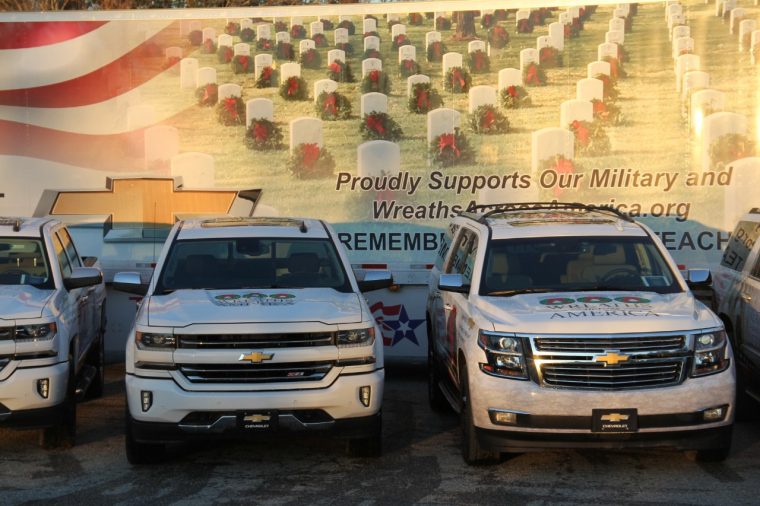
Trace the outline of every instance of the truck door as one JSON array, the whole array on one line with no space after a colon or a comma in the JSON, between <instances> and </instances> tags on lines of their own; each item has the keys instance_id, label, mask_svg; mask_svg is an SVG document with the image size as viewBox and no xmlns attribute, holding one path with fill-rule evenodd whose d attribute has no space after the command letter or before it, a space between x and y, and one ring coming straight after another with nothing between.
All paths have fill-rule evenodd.
<instances>
[{"instance_id":1,"label":"truck door","mask_svg":"<svg viewBox=\"0 0 760 506\"><path fill-rule=\"evenodd\" d=\"M96 286L91 286L80 289L81 293L77 303L81 305L81 319L79 323L80 343L80 355L87 352L96 338L100 317L95 299ZM57 232L59 238L63 246L70 264L73 268L84 266L69 233L66 228L61 228Z\"/></svg>"},{"instance_id":2,"label":"truck door","mask_svg":"<svg viewBox=\"0 0 760 506\"><path fill-rule=\"evenodd\" d=\"M448 291L441 291L443 307L445 329L444 333L445 337L442 342L447 357L448 371L450 378L454 385L458 385L458 376L457 359L458 341L462 336L458 336L461 323L470 320L471 311L469 305L469 298L467 294ZM472 285L472 278L478 246L478 240L477 233L470 229L464 228L458 236L453 247L453 251L445 268L446 273L462 275L464 284L469 287Z\"/></svg>"},{"instance_id":3,"label":"truck door","mask_svg":"<svg viewBox=\"0 0 760 506\"><path fill-rule=\"evenodd\" d=\"M76 288L68 291L61 286L64 299L60 308L63 319L69 322L70 331L72 332L71 337L78 336L78 348L76 351L76 364L82 364L80 360L89 343L86 331L88 318L87 288ZM67 254L64 246L58 233L52 233L52 240L57 261L63 279L68 278L72 272L72 263Z\"/></svg>"}]
</instances>

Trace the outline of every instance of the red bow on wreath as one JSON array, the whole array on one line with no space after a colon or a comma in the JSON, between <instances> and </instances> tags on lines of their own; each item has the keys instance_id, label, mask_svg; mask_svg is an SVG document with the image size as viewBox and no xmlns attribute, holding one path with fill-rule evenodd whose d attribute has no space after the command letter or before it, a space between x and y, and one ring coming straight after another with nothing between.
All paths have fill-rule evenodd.
<instances>
[{"instance_id":1,"label":"red bow on wreath","mask_svg":"<svg viewBox=\"0 0 760 506\"><path fill-rule=\"evenodd\" d=\"M293 77L288 78L288 83L287 94L290 96L294 95L298 92L299 88L299 84L297 78Z\"/></svg>"},{"instance_id":2,"label":"red bow on wreath","mask_svg":"<svg viewBox=\"0 0 760 506\"><path fill-rule=\"evenodd\" d=\"M309 143L307 144L303 144L303 160L303 166L310 169L319 158L320 150L319 146L315 143Z\"/></svg>"},{"instance_id":3,"label":"red bow on wreath","mask_svg":"<svg viewBox=\"0 0 760 506\"><path fill-rule=\"evenodd\" d=\"M429 93L425 90L420 90L417 94L417 98L416 102L419 109L423 109L427 110L430 106Z\"/></svg>"},{"instance_id":4,"label":"red bow on wreath","mask_svg":"<svg viewBox=\"0 0 760 506\"><path fill-rule=\"evenodd\" d=\"M588 146L590 139L590 133L588 128L583 125L580 121L574 120L571 124L571 126L576 135L576 137L579 142L581 146Z\"/></svg>"},{"instance_id":5,"label":"red bow on wreath","mask_svg":"<svg viewBox=\"0 0 760 506\"><path fill-rule=\"evenodd\" d=\"M457 81L459 84L461 89L464 89L465 85L465 80L463 76L459 70L455 68L452 72L452 85L456 83Z\"/></svg>"},{"instance_id":6,"label":"red bow on wreath","mask_svg":"<svg viewBox=\"0 0 760 506\"><path fill-rule=\"evenodd\" d=\"M244 55L239 55L237 56L238 62L238 64L241 65L243 70L247 72L249 65L249 58Z\"/></svg>"},{"instance_id":7,"label":"red bow on wreath","mask_svg":"<svg viewBox=\"0 0 760 506\"><path fill-rule=\"evenodd\" d=\"M205 103L211 100L212 98L212 94L215 90L215 88L213 84L207 84L204 89L203 102Z\"/></svg>"},{"instance_id":8,"label":"red bow on wreath","mask_svg":"<svg viewBox=\"0 0 760 506\"><path fill-rule=\"evenodd\" d=\"M489 129L495 122L495 116L494 111L489 109L485 111L481 119L481 127L485 129Z\"/></svg>"},{"instance_id":9,"label":"red bow on wreath","mask_svg":"<svg viewBox=\"0 0 760 506\"><path fill-rule=\"evenodd\" d=\"M337 100L337 96L333 93L329 93L324 102L323 111L331 115L336 115L337 111L337 106L336 108Z\"/></svg>"},{"instance_id":10,"label":"red bow on wreath","mask_svg":"<svg viewBox=\"0 0 760 506\"><path fill-rule=\"evenodd\" d=\"M210 39L205 39L203 43L205 51L208 52L212 52L214 49L214 42Z\"/></svg>"},{"instance_id":11,"label":"red bow on wreath","mask_svg":"<svg viewBox=\"0 0 760 506\"><path fill-rule=\"evenodd\" d=\"M517 88L513 85L514 86L509 86L506 91L509 96L513 98L517 98L518 96Z\"/></svg>"},{"instance_id":12,"label":"red bow on wreath","mask_svg":"<svg viewBox=\"0 0 760 506\"><path fill-rule=\"evenodd\" d=\"M233 49L225 45L223 55L224 61L225 63L229 63L233 56Z\"/></svg>"},{"instance_id":13,"label":"red bow on wreath","mask_svg":"<svg viewBox=\"0 0 760 506\"><path fill-rule=\"evenodd\" d=\"M481 51L476 51L473 56L474 58L474 63L475 67L477 70L481 70L483 68L485 60L485 54Z\"/></svg>"},{"instance_id":14,"label":"red bow on wreath","mask_svg":"<svg viewBox=\"0 0 760 506\"><path fill-rule=\"evenodd\" d=\"M271 67L267 66L262 69L261 75L261 79L265 80L266 81L270 81L272 76L273 70Z\"/></svg>"},{"instance_id":15,"label":"red bow on wreath","mask_svg":"<svg viewBox=\"0 0 760 506\"><path fill-rule=\"evenodd\" d=\"M405 69L405 70L410 71L414 70L415 62L415 61L410 59L407 59L403 60L403 65Z\"/></svg>"},{"instance_id":16,"label":"red bow on wreath","mask_svg":"<svg viewBox=\"0 0 760 506\"><path fill-rule=\"evenodd\" d=\"M341 72L341 68L339 64L338 64L336 60L335 62L331 63L329 66L330 71L335 74L339 74Z\"/></svg>"},{"instance_id":17,"label":"red bow on wreath","mask_svg":"<svg viewBox=\"0 0 760 506\"><path fill-rule=\"evenodd\" d=\"M450 148L458 158L461 154L455 143L455 135L452 133L448 134L444 134L440 135L438 144L439 150L442 153L445 149Z\"/></svg>"},{"instance_id":18,"label":"red bow on wreath","mask_svg":"<svg viewBox=\"0 0 760 506\"><path fill-rule=\"evenodd\" d=\"M235 120L239 120L239 115L237 111L237 101L235 97L224 98L224 105L225 109L231 116Z\"/></svg>"},{"instance_id":19,"label":"red bow on wreath","mask_svg":"<svg viewBox=\"0 0 760 506\"><path fill-rule=\"evenodd\" d=\"M607 115L607 108L605 104L605 103L600 100L596 100L594 101L593 102L593 113L595 116L599 116L606 117Z\"/></svg>"},{"instance_id":20,"label":"red bow on wreath","mask_svg":"<svg viewBox=\"0 0 760 506\"><path fill-rule=\"evenodd\" d=\"M382 119L374 115L368 115L366 121L369 128L375 131L381 135L384 135L385 131L384 123Z\"/></svg>"},{"instance_id":21,"label":"red bow on wreath","mask_svg":"<svg viewBox=\"0 0 760 506\"><path fill-rule=\"evenodd\" d=\"M261 141L266 141L268 137L268 128L264 124L256 122L253 127L253 135L254 139Z\"/></svg>"},{"instance_id":22,"label":"red bow on wreath","mask_svg":"<svg viewBox=\"0 0 760 506\"><path fill-rule=\"evenodd\" d=\"M569 160L561 156L557 161L555 165L555 170L557 173L564 174L572 173L574 170L574 166L571 160Z\"/></svg>"},{"instance_id":23,"label":"red bow on wreath","mask_svg":"<svg viewBox=\"0 0 760 506\"><path fill-rule=\"evenodd\" d=\"M535 64L531 63L527 69L526 74L526 82L528 83L537 85L541 83L538 74L538 69Z\"/></svg>"},{"instance_id":24,"label":"red bow on wreath","mask_svg":"<svg viewBox=\"0 0 760 506\"><path fill-rule=\"evenodd\" d=\"M369 78L372 82L376 83L379 81L380 75L380 71L378 70L371 70L369 74Z\"/></svg>"}]
</instances>

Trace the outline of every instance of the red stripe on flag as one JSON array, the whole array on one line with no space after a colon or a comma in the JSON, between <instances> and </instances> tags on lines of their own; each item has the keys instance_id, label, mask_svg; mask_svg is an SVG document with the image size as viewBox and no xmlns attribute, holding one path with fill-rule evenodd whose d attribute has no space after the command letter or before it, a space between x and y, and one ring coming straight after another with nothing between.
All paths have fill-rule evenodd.
<instances>
[{"instance_id":1,"label":"red stripe on flag","mask_svg":"<svg viewBox=\"0 0 760 506\"><path fill-rule=\"evenodd\" d=\"M30 48L54 44L76 38L103 26L107 22L84 21L82 22L38 22L0 23L0 50Z\"/></svg>"},{"instance_id":2,"label":"red stripe on flag","mask_svg":"<svg viewBox=\"0 0 760 506\"><path fill-rule=\"evenodd\" d=\"M164 49L176 43L177 23L173 23L125 55L90 73L64 82L33 88L0 91L0 105L28 107L77 107L102 102L127 92L143 84L165 70L169 65L164 56Z\"/></svg>"}]
</instances>

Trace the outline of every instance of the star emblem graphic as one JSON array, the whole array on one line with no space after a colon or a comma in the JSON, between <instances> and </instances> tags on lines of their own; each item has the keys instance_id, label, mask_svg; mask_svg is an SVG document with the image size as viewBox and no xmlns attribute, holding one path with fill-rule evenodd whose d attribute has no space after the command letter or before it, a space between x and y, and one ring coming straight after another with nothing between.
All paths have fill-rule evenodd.
<instances>
[{"instance_id":1,"label":"star emblem graphic","mask_svg":"<svg viewBox=\"0 0 760 506\"><path fill-rule=\"evenodd\" d=\"M402 306L397 320L386 320L382 323L394 331L393 339L391 346L394 346L403 339L407 339L419 346L414 330L423 323L424 319L413 320L409 319L406 308Z\"/></svg>"}]
</instances>

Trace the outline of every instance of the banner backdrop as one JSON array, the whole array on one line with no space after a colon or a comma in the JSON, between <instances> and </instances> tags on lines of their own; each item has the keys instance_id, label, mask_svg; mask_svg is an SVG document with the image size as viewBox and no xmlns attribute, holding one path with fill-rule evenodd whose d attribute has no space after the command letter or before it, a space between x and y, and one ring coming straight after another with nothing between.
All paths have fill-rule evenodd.
<instances>
[{"instance_id":1,"label":"banner backdrop","mask_svg":"<svg viewBox=\"0 0 760 506\"><path fill-rule=\"evenodd\" d=\"M758 114L758 8L752 1L682 2L595 5L515 9L511 1L477 3L501 8L459 11L471 2L441 2L307 8L237 9L226 14L205 10L146 12L115 15L100 13L0 17L0 215L56 214L89 226L78 233L108 269L127 259L151 263L169 225L179 216L209 212L203 197L181 198L187 190L248 190L248 205L238 206L225 196L211 212L316 217L334 222L354 262L431 263L447 220L472 205L557 200L616 206L651 226L682 265L715 264L739 215L756 205L760 159L755 156ZM77 190L111 192L97 204L84 193L57 209L61 195ZM129 191L107 179L142 178Z\"/></svg>"}]
</instances>

